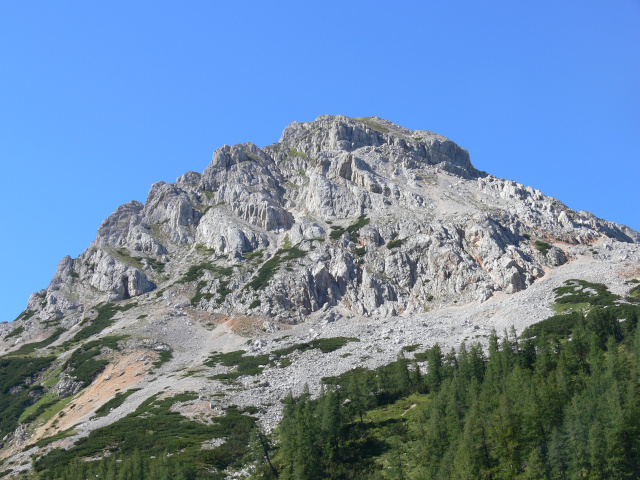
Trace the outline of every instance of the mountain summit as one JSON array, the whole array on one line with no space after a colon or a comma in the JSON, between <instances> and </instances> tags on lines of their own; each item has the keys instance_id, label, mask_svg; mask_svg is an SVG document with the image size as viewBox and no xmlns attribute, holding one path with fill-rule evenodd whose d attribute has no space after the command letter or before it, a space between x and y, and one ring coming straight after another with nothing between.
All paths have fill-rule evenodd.
<instances>
[{"instance_id":1,"label":"mountain summit","mask_svg":"<svg viewBox=\"0 0 640 480\"><path fill-rule=\"evenodd\" d=\"M69 328L93 304L138 296L153 291L168 296L177 288L193 288L192 306L203 311L271 318L294 323L326 305L342 305L362 315L385 315L423 310L427 306L449 301L486 300L495 292L513 293L524 289L544 275L544 269L567 262L562 244L589 244L603 238L636 243L640 238L637 232L571 209L536 190L480 172L472 166L467 151L442 136L426 131L412 131L376 117L358 118L322 116L312 122L287 125L279 142L261 149L250 143L218 148L204 173L186 172L174 184L154 183L144 204L133 201L121 206L100 226L95 241L77 259L63 258L48 289L32 296L26 309L45 322L64 315ZM193 281L183 281L193 269Z\"/></svg>"},{"instance_id":2,"label":"mountain summit","mask_svg":"<svg viewBox=\"0 0 640 480\"><path fill-rule=\"evenodd\" d=\"M187 172L172 183L153 183L145 203L132 201L121 206L102 223L92 244L77 258L63 257L49 286L29 298L27 307L15 322L0 325L1 353L31 373L6 388L18 405L0 424L5 457L18 466L26 454L40 454L54 447L69 447L89 434L132 415L147 402L175 393L199 392L176 411L192 416L217 414L232 406L260 406L259 419L269 428L281 413L280 401L289 391L300 393L305 383L317 393L320 378L359 366L373 367L392 361L404 347L487 337L491 329L515 324L519 330L549 314L553 288L574 277L607 282L612 289L622 290L624 280L637 274L639 233L569 207L533 188L474 169L467 151L441 135L421 130L412 131L376 117L356 118L324 115L311 122L289 124L278 142L261 149L251 143L219 147L203 173ZM252 364L230 369L229 357L214 356L237 352L249 343ZM235 391L223 381L241 382Z\"/></svg>"}]
</instances>

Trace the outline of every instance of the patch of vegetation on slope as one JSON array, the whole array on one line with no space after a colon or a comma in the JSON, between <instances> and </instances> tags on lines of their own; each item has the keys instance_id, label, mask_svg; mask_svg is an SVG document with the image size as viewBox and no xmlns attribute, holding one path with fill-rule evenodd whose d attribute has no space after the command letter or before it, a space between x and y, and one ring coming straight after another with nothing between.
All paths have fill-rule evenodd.
<instances>
[{"instance_id":1,"label":"patch of vegetation on slope","mask_svg":"<svg viewBox=\"0 0 640 480\"><path fill-rule=\"evenodd\" d=\"M55 449L33 462L38 479L76 478L70 475L80 475L84 478L100 478L110 470L114 478L156 479L169 478L195 479L199 478L222 479L227 477L221 472L228 467L240 464L246 451L250 433L256 420L231 406L222 417L212 418L212 424L205 424L189 420L169 408L176 403L197 399L195 394L185 393L159 400L154 396L144 402L132 413L108 426L95 430L87 437L79 440L74 447L67 450ZM203 450L204 444L218 438L220 445ZM102 460L90 462L77 462L79 458L97 458ZM105 452L109 452L109 457L104 457Z\"/></svg>"},{"instance_id":2,"label":"patch of vegetation on slope","mask_svg":"<svg viewBox=\"0 0 640 480\"><path fill-rule=\"evenodd\" d=\"M546 256L549 250L551 250L552 246L552 245L546 242L538 240L537 239L534 243L534 247L539 251L541 252L543 256Z\"/></svg>"},{"instance_id":3,"label":"patch of vegetation on slope","mask_svg":"<svg viewBox=\"0 0 640 480\"><path fill-rule=\"evenodd\" d=\"M37 401L42 395L42 388L33 383L39 373L49 368L55 359L52 355L38 358L26 357L6 357L0 357L0 414L0 439L17 428L19 418L26 409Z\"/></svg>"},{"instance_id":4,"label":"patch of vegetation on slope","mask_svg":"<svg viewBox=\"0 0 640 480\"><path fill-rule=\"evenodd\" d=\"M127 337L121 336L112 336L88 342L80 346L71 356L65 364L64 369L68 374L74 377L83 384L83 388L89 385L93 380L108 364L109 360L98 358L102 354L104 349L119 351L118 341L122 340Z\"/></svg>"},{"instance_id":5,"label":"patch of vegetation on slope","mask_svg":"<svg viewBox=\"0 0 640 480\"><path fill-rule=\"evenodd\" d=\"M640 284L631 288L627 294L626 299L629 302L636 303L640 303ZM638 283L637 279L636 281L632 281L629 283Z\"/></svg>"},{"instance_id":6,"label":"patch of vegetation on slope","mask_svg":"<svg viewBox=\"0 0 640 480\"><path fill-rule=\"evenodd\" d=\"M17 320L27 320L33 316L36 312L33 310L26 309L19 315L18 316L14 321Z\"/></svg>"},{"instance_id":7,"label":"patch of vegetation on slope","mask_svg":"<svg viewBox=\"0 0 640 480\"><path fill-rule=\"evenodd\" d=\"M24 327L21 325L14 329L4 337L5 340L8 339L12 337L16 337L20 335L24 332Z\"/></svg>"},{"instance_id":8,"label":"patch of vegetation on slope","mask_svg":"<svg viewBox=\"0 0 640 480\"><path fill-rule=\"evenodd\" d=\"M100 333L105 329L111 326L114 322L113 318L117 312L124 312L137 306L137 302L133 302L122 305L118 305L111 303L104 304L96 307L98 314L94 319L86 319L79 325L87 325L79 331L68 341L64 343L68 346L73 343L82 341Z\"/></svg>"},{"instance_id":9,"label":"patch of vegetation on slope","mask_svg":"<svg viewBox=\"0 0 640 480\"><path fill-rule=\"evenodd\" d=\"M31 354L37 350L47 347L58 339L62 333L66 330L62 328L57 328L52 335L41 341L28 343L23 345L15 351L5 354L5 356L26 356Z\"/></svg>"},{"instance_id":10,"label":"patch of vegetation on slope","mask_svg":"<svg viewBox=\"0 0 640 480\"><path fill-rule=\"evenodd\" d=\"M336 350L342 347L351 341L359 341L358 339L346 337L334 337L330 338L322 338L299 344L292 345L281 349L275 350L269 354L255 355L245 355L246 351L241 350L225 353L218 353L211 356L203 365L212 367L219 365L236 368L226 373L216 375L210 378L218 380L233 380L241 376L246 375L252 376L260 374L266 365L274 366L281 362L280 366L285 366L289 364L284 357L296 351L301 352L312 349L318 349L323 353L328 353Z\"/></svg>"},{"instance_id":11,"label":"patch of vegetation on slope","mask_svg":"<svg viewBox=\"0 0 640 480\"><path fill-rule=\"evenodd\" d=\"M565 285L555 289L556 297L554 309L560 313L550 317L525 329L522 334L522 338L532 338L541 334L554 335L560 338L567 338L578 324L586 323L587 327L596 334L602 343L611 335L618 339L622 338L629 329L635 328L640 314L640 306L620 302L620 296L611 293L605 285L578 280L568 280Z\"/></svg>"},{"instance_id":12,"label":"patch of vegetation on slope","mask_svg":"<svg viewBox=\"0 0 640 480\"><path fill-rule=\"evenodd\" d=\"M268 284L269 280L273 277L280 267L282 263L291 260L302 258L306 255L306 252L294 246L292 247L285 247L279 250L259 268L257 274L251 281L247 283L245 288L251 288L254 290L263 290Z\"/></svg>"},{"instance_id":13,"label":"patch of vegetation on slope","mask_svg":"<svg viewBox=\"0 0 640 480\"><path fill-rule=\"evenodd\" d=\"M97 409L96 409L94 413L96 417L106 416L114 409L122 405L127 398L134 393L140 390L140 388L134 388L123 392L119 392L110 400Z\"/></svg>"},{"instance_id":14,"label":"patch of vegetation on slope","mask_svg":"<svg viewBox=\"0 0 640 480\"><path fill-rule=\"evenodd\" d=\"M405 239L398 239L398 238L388 242L387 247L389 249L399 248L405 241Z\"/></svg>"},{"instance_id":15,"label":"patch of vegetation on slope","mask_svg":"<svg viewBox=\"0 0 640 480\"><path fill-rule=\"evenodd\" d=\"M196 265L192 265L189 269L177 283L186 283L197 280L203 275L205 271L209 271L214 274L220 279L220 283L217 294L218 294L217 303L221 304L227 296L232 290L228 289L229 281L221 279L229 277L233 274L233 266L225 267L218 266L208 261ZM209 300L215 297L215 293L204 293L203 291L209 282L202 280L197 283L195 295L190 300L191 306L195 306L202 300Z\"/></svg>"},{"instance_id":16,"label":"patch of vegetation on slope","mask_svg":"<svg viewBox=\"0 0 640 480\"><path fill-rule=\"evenodd\" d=\"M365 215L363 214L352 224L347 227L331 226L331 232L329 235L330 239L336 240L340 238L345 232L350 234L351 240L355 242L358 238L359 234L359 230L370 223L370 219Z\"/></svg>"},{"instance_id":17,"label":"patch of vegetation on slope","mask_svg":"<svg viewBox=\"0 0 640 480\"><path fill-rule=\"evenodd\" d=\"M173 355L171 351L167 350L163 350L159 352L159 359L152 363L154 368L158 368L164 364L165 363L169 362L173 357Z\"/></svg>"}]
</instances>

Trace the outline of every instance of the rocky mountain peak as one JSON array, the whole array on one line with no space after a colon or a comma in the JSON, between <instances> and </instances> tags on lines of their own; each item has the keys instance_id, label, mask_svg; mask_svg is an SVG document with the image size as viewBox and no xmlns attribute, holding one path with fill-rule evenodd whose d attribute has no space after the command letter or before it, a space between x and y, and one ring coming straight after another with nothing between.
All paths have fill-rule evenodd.
<instances>
[{"instance_id":1,"label":"rocky mountain peak","mask_svg":"<svg viewBox=\"0 0 640 480\"><path fill-rule=\"evenodd\" d=\"M604 237L626 242L638 242L640 235L630 229L569 208L537 190L478 171L471 164L468 152L443 136L427 131L407 129L377 117L354 118L324 115L311 122L288 124L279 141L262 149L251 143L219 147L203 173L187 172L174 183L153 183L145 203L133 201L119 207L101 224L94 242L76 259L64 258L45 293L32 296L27 309L44 322L61 316L72 326L92 304L144 295L156 289L158 300L185 291L193 308L209 313L251 316L263 320L276 317L283 322L299 322L325 306L340 306L362 315L377 316L426 310L453 301L485 301L496 292L512 293L526 289L551 269L570 261L562 245L592 243Z\"/></svg>"},{"instance_id":2,"label":"rocky mountain peak","mask_svg":"<svg viewBox=\"0 0 640 480\"><path fill-rule=\"evenodd\" d=\"M300 123L294 122L285 128L279 143L285 146L312 156L327 151L350 152L367 147L379 148L384 147L391 152L403 153L416 161L430 165L442 164L443 168L463 176L469 177L481 174L471 164L468 152L443 136L428 131L418 130L413 131L397 125L387 120L376 117L351 118L343 116L324 115L311 122Z\"/></svg>"}]
</instances>

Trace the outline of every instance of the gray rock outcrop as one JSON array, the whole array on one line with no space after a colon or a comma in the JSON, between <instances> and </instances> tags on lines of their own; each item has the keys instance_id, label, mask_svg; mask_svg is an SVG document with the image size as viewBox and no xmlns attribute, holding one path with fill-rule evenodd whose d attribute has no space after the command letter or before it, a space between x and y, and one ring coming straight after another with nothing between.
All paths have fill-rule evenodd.
<instances>
[{"instance_id":1,"label":"gray rock outcrop","mask_svg":"<svg viewBox=\"0 0 640 480\"><path fill-rule=\"evenodd\" d=\"M513 293L521 291L546 274L545 269L558 267L569 261L562 245L590 244L604 237L623 242L639 242L639 233L584 212L576 212L538 190L486 174L472 167L468 152L446 138L428 131L412 131L379 118L352 118L324 115L312 122L287 125L279 142L260 149L251 143L219 147L203 173L187 172L174 183L154 183L144 204L134 201L117 208L102 224L92 245L76 259L63 258L48 289L29 300L29 307L43 320L85 310L89 304L131 298L157 289L190 288L193 307L215 313L255 316L297 322L326 305L340 305L362 315L390 315L423 310L448 301L485 301L495 292Z\"/></svg>"}]
</instances>

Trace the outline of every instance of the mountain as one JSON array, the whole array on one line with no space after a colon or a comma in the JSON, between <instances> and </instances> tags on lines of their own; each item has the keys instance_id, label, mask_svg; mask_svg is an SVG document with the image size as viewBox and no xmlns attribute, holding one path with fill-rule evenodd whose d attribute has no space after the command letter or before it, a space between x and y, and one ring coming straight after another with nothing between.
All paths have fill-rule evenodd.
<instances>
[{"instance_id":1,"label":"mountain","mask_svg":"<svg viewBox=\"0 0 640 480\"><path fill-rule=\"evenodd\" d=\"M481 172L472 166L468 152L443 136L425 130L412 131L376 117L356 118L324 115L314 121L287 125L279 142L260 149L251 143L219 147L203 173L187 172L172 184L154 183L144 204L134 201L122 205L102 223L92 244L77 258L63 257L49 286L29 298L25 311L13 322L0 324L3 398L0 458L16 475L30 468L29 457L46 458L46 452L87 443L124 419L145 419L151 411L178 412L203 428L220 416L235 427L255 417L270 430L282 415L282 399L307 387L314 396L320 389L320 379L358 367L374 368L394 361L399 353L435 345L455 346L465 339L486 343L493 328L501 331L515 325L517 332L553 314L554 290L573 279L599 283L621 296L629 289L625 282L640 276L640 233L571 208L537 190ZM229 441L207 446L214 453L229 448ZM96 452L87 448L85 457L95 457ZM205 428L203 438L216 436Z\"/></svg>"}]
</instances>

